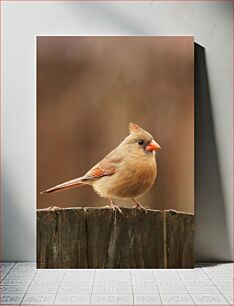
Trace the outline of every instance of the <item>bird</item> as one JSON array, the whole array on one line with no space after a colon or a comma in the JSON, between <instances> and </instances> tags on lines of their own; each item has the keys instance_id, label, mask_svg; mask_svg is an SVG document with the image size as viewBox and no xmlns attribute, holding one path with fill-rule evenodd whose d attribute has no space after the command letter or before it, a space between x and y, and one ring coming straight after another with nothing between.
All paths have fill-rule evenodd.
<instances>
[{"instance_id":1,"label":"bird","mask_svg":"<svg viewBox=\"0 0 234 306\"><path fill-rule=\"evenodd\" d=\"M110 199L110 207L114 210L122 211L113 199L131 199L136 205L133 207L140 209L147 210L137 199L149 190L154 183L157 175L157 171L156 152L161 149L160 145L156 142L151 134L135 123L130 122L128 126L129 134L117 147L108 154L99 162L95 165L86 173L82 176L65 182L48 189L41 192L41 194L57 192L90 184L99 196Z\"/></svg>"}]
</instances>

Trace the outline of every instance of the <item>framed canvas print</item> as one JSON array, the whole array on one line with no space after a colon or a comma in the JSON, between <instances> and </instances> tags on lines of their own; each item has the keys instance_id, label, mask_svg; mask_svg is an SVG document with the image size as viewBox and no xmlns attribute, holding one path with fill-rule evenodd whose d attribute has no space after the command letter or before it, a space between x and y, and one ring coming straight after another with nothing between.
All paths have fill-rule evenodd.
<instances>
[{"instance_id":1,"label":"framed canvas print","mask_svg":"<svg viewBox=\"0 0 234 306\"><path fill-rule=\"evenodd\" d=\"M37 268L192 268L194 264L193 236L194 230L194 40L192 36L123 36L67 37L39 36L37 42Z\"/></svg>"}]
</instances>

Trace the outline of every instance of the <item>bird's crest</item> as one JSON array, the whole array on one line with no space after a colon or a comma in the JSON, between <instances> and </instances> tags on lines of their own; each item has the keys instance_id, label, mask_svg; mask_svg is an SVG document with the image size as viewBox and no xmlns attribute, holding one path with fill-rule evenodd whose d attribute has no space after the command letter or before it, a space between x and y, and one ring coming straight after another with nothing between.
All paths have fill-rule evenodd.
<instances>
[{"instance_id":1,"label":"bird's crest","mask_svg":"<svg viewBox=\"0 0 234 306\"><path fill-rule=\"evenodd\" d=\"M143 129L141 127L134 123L130 122L128 128L130 133L139 132L137 131L142 131Z\"/></svg>"}]
</instances>

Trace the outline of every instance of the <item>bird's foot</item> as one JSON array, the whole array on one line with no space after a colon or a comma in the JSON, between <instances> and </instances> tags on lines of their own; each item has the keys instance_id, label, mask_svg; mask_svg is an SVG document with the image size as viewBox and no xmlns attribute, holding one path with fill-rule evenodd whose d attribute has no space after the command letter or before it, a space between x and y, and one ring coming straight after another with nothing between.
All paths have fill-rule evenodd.
<instances>
[{"instance_id":1,"label":"bird's foot","mask_svg":"<svg viewBox=\"0 0 234 306\"><path fill-rule=\"evenodd\" d=\"M116 205L112 199L113 198L109 198L110 202L110 206L108 206L112 209L114 210L112 211L117 211L118 209L119 213L123 214L122 213L122 211L119 206Z\"/></svg>"},{"instance_id":2,"label":"bird's foot","mask_svg":"<svg viewBox=\"0 0 234 306\"><path fill-rule=\"evenodd\" d=\"M50 206L52 207L48 207L47 210L52 211L57 211L61 209L60 207L54 206Z\"/></svg>"},{"instance_id":3,"label":"bird's foot","mask_svg":"<svg viewBox=\"0 0 234 306\"><path fill-rule=\"evenodd\" d=\"M136 205L132 207L140 210L142 210L146 211L150 208L148 206L144 206L139 203L140 204L136 204Z\"/></svg>"},{"instance_id":4,"label":"bird's foot","mask_svg":"<svg viewBox=\"0 0 234 306\"><path fill-rule=\"evenodd\" d=\"M113 203L111 203L110 208L111 208L115 211L117 211L118 209L119 213L123 214L122 213L122 209L121 211L120 207Z\"/></svg>"},{"instance_id":5,"label":"bird's foot","mask_svg":"<svg viewBox=\"0 0 234 306\"><path fill-rule=\"evenodd\" d=\"M136 204L136 205L132 207L140 210L148 211L146 210L150 208L148 206L144 206L139 203L139 202L134 199L132 199Z\"/></svg>"}]
</instances>

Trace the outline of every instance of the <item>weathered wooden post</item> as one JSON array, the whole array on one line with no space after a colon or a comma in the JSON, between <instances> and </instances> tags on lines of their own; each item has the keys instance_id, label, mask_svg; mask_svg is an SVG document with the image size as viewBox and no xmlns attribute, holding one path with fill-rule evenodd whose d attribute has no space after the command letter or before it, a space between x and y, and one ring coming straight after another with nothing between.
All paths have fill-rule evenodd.
<instances>
[{"instance_id":1,"label":"weathered wooden post","mask_svg":"<svg viewBox=\"0 0 234 306\"><path fill-rule=\"evenodd\" d=\"M131 208L122 208L122 214L109 208L62 208L54 211L45 209L37 210L37 268L192 268L194 264L193 251L194 216L191 214L173 211L147 210L147 212Z\"/></svg>"}]
</instances>

